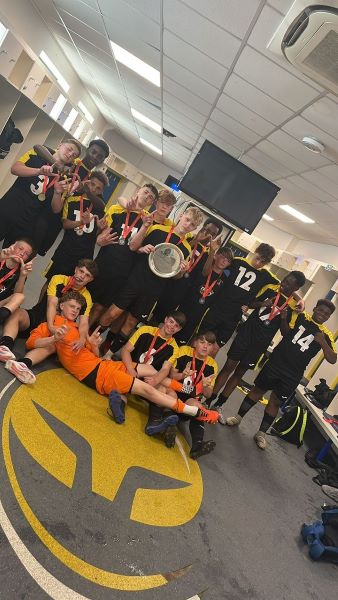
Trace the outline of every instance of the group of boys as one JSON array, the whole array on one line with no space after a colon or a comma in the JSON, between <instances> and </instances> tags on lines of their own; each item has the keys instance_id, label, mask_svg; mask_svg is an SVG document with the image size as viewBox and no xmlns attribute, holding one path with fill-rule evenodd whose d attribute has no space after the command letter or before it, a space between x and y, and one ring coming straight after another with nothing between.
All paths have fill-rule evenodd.
<instances>
[{"instance_id":1,"label":"group of boys","mask_svg":"<svg viewBox=\"0 0 338 600\"><path fill-rule=\"evenodd\" d=\"M102 171L94 169L110 154L105 140L92 140L83 159L79 159L80 145L69 138L54 151L37 145L12 166L12 172L18 178L0 201L0 236L4 241L0 259L0 323L4 324L0 344L0 362L23 383L35 383L32 367L56 353L61 364L80 381L109 397L109 413L120 425L125 419L126 394L131 393L149 401L149 416L145 431L149 435L162 433L167 447L174 446L178 420L188 420L192 442L190 456L195 459L214 450L215 442L203 440L205 422L238 425L243 417L268 390L272 391L261 425L254 437L259 449L267 446L265 434L276 416L280 402L285 400L297 386L310 360L321 348L327 361L334 363L337 357L332 334L323 324L336 308L328 299L319 300L311 316L304 309L304 304L297 292L306 282L303 273L294 270L280 282L266 267L275 254L273 247L262 242L250 259L238 258L221 241L222 225L212 217L203 223L203 213L196 207L187 208L175 223L168 218L175 204L175 195L167 189L159 192L153 184L143 185L131 199L120 198L118 204L105 208L102 196L108 179ZM29 310L22 308L25 281L36 253L45 254L63 227L63 236L45 273L47 281L41 291L38 303ZM224 419L222 407L247 370L254 367L270 345L279 329L283 338L256 379L254 387L245 398L236 416ZM169 243L179 247L183 256L178 273L168 280L158 276L149 267L149 256L160 243ZM219 374L215 356L239 328L229 351L226 362ZM27 354L18 361L13 351L15 340L19 333L27 338ZM107 352L114 354L121 349L121 361L106 359ZM100 249L93 261L96 243Z\"/></svg>"}]
</instances>

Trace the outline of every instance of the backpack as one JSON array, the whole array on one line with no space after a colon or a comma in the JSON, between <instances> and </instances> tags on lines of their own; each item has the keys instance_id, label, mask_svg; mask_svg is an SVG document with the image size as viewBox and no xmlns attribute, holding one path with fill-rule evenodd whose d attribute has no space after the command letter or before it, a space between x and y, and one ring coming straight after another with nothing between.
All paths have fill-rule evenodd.
<instances>
[{"instance_id":1,"label":"backpack","mask_svg":"<svg viewBox=\"0 0 338 600\"><path fill-rule=\"evenodd\" d=\"M275 435L284 440L293 444L297 445L298 449L302 445L307 422L308 412L307 410L298 406L291 406L286 409L283 415L275 420L271 429L271 434Z\"/></svg>"},{"instance_id":2,"label":"backpack","mask_svg":"<svg viewBox=\"0 0 338 600\"><path fill-rule=\"evenodd\" d=\"M328 506L324 508L321 517L322 517L321 521L316 521L309 525L303 524L301 528L301 535L304 542L308 545L310 557L314 560L324 559L338 564L338 506Z\"/></svg>"},{"instance_id":3,"label":"backpack","mask_svg":"<svg viewBox=\"0 0 338 600\"><path fill-rule=\"evenodd\" d=\"M320 383L316 385L314 391L308 391L312 402L316 407L324 409L327 408L335 396L337 391L331 389L327 384L325 379L321 378Z\"/></svg>"}]
</instances>

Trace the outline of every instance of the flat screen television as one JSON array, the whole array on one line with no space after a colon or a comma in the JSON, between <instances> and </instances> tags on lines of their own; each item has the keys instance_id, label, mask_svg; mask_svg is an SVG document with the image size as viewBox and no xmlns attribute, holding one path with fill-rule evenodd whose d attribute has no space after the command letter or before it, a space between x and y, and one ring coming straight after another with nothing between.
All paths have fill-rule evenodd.
<instances>
[{"instance_id":1,"label":"flat screen television","mask_svg":"<svg viewBox=\"0 0 338 600\"><path fill-rule=\"evenodd\" d=\"M276 196L280 188L227 153L212 143L206 140L179 185L180 190L199 202L207 206L225 218L228 222L249 233L253 231Z\"/></svg>"}]
</instances>

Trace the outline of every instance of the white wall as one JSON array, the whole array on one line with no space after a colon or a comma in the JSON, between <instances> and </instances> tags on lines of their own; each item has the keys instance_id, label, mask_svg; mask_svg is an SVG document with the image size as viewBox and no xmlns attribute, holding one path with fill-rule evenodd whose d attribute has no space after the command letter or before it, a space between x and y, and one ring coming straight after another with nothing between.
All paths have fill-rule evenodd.
<instances>
[{"instance_id":1,"label":"white wall","mask_svg":"<svg viewBox=\"0 0 338 600\"><path fill-rule=\"evenodd\" d=\"M74 106L81 100L94 117L95 121L92 127L97 135L101 135L106 126L106 122L66 56L38 12L30 1L26 0L17 0L13 1L2 2L0 6L0 19L24 47L27 51L34 59L38 58L41 51L45 51L63 75L71 87L67 95Z\"/></svg>"},{"instance_id":2,"label":"white wall","mask_svg":"<svg viewBox=\"0 0 338 600\"><path fill-rule=\"evenodd\" d=\"M337 270L338 266L338 247L330 245L323 244L302 240L297 240L293 246L291 252L297 254L306 258L314 258L325 263L334 265Z\"/></svg>"},{"instance_id":3,"label":"white wall","mask_svg":"<svg viewBox=\"0 0 338 600\"><path fill-rule=\"evenodd\" d=\"M150 175L159 181L164 182L169 174L175 177L180 178L182 175L170 167L165 165L155 158L151 156L141 148L136 146L128 141L112 129L107 129L104 133L104 138L110 146L111 150L117 154L123 159L131 163L145 173Z\"/></svg>"},{"instance_id":4,"label":"white wall","mask_svg":"<svg viewBox=\"0 0 338 600\"><path fill-rule=\"evenodd\" d=\"M253 232L253 235L262 240L263 242L268 243L278 249L282 250L286 250L288 246L292 241L294 239L293 236L275 227L263 220L262 219Z\"/></svg>"}]
</instances>

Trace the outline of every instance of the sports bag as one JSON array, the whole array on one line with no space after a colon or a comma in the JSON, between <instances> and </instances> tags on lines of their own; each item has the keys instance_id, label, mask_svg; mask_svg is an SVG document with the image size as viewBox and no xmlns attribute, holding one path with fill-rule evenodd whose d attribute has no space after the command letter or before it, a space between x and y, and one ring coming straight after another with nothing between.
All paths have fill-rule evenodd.
<instances>
[{"instance_id":1,"label":"sports bag","mask_svg":"<svg viewBox=\"0 0 338 600\"><path fill-rule=\"evenodd\" d=\"M275 435L284 440L293 444L297 445L298 449L302 445L307 422L308 412L307 410L299 406L291 406L286 409L283 415L275 420L271 429L271 434Z\"/></svg>"},{"instance_id":2,"label":"sports bag","mask_svg":"<svg viewBox=\"0 0 338 600\"><path fill-rule=\"evenodd\" d=\"M323 409L327 408L335 396L337 391L331 389L327 384L325 379L321 378L320 383L316 385L314 391L308 391L314 400L313 404L319 408L323 408Z\"/></svg>"},{"instance_id":3,"label":"sports bag","mask_svg":"<svg viewBox=\"0 0 338 600\"><path fill-rule=\"evenodd\" d=\"M321 521L316 521L309 525L303 524L301 528L301 535L304 542L309 546L309 554L312 559L315 560L323 559L338 564L338 506L328 506L323 511L321 517Z\"/></svg>"}]
</instances>

